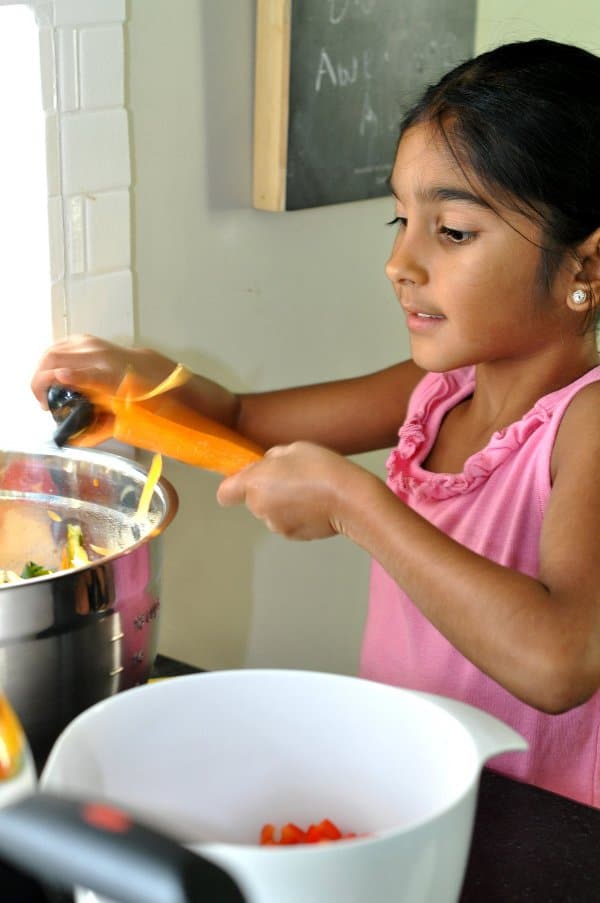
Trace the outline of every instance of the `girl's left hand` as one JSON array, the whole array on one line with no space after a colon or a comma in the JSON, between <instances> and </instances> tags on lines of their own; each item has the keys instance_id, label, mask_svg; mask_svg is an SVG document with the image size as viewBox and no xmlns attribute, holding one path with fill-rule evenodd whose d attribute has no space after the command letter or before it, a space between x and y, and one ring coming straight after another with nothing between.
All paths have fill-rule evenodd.
<instances>
[{"instance_id":1,"label":"girl's left hand","mask_svg":"<svg viewBox=\"0 0 600 903\"><path fill-rule=\"evenodd\" d=\"M338 454L322 447L306 442L296 442L290 445L272 447L262 459L223 481L220 485L217 494L218 502L224 506L245 504L253 515L262 520L269 529L291 539L306 540L324 538L344 532L343 514L347 498L356 479L367 472Z\"/></svg>"}]
</instances>

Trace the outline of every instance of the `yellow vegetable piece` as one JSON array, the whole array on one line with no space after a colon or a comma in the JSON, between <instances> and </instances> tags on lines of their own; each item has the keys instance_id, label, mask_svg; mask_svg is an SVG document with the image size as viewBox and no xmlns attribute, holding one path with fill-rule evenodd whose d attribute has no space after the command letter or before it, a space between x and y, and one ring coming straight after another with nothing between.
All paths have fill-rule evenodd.
<instances>
[{"instance_id":1,"label":"yellow vegetable piece","mask_svg":"<svg viewBox=\"0 0 600 903\"><path fill-rule=\"evenodd\" d=\"M108 556L112 554L114 550L99 546L89 542L89 548L97 554L103 557Z\"/></svg>"},{"instance_id":2,"label":"yellow vegetable piece","mask_svg":"<svg viewBox=\"0 0 600 903\"><path fill-rule=\"evenodd\" d=\"M83 538L81 528L77 525L71 524L67 524L67 542L66 546L67 552L68 567L77 567L85 565L89 563L89 558L83 544Z\"/></svg>"},{"instance_id":3,"label":"yellow vegetable piece","mask_svg":"<svg viewBox=\"0 0 600 903\"><path fill-rule=\"evenodd\" d=\"M148 473L147 478L142 491L135 517L138 520L146 520L155 486L160 478L162 470L162 456L159 454L154 454Z\"/></svg>"}]
</instances>

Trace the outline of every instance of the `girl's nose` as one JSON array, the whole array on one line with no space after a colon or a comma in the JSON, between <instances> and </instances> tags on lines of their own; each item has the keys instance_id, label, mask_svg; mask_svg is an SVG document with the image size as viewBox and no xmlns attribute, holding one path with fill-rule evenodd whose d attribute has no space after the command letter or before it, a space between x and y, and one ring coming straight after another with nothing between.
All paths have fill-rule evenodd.
<instances>
[{"instance_id":1,"label":"girl's nose","mask_svg":"<svg viewBox=\"0 0 600 903\"><path fill-rule=\"evenodd\" d=\"M417 254L413 244L407 241L406 235L398 234L391 253L385 267L386 275L393 285L404 283L422 284L427 281L427 273L424 263Z\"/></svg>"}]
</instances>

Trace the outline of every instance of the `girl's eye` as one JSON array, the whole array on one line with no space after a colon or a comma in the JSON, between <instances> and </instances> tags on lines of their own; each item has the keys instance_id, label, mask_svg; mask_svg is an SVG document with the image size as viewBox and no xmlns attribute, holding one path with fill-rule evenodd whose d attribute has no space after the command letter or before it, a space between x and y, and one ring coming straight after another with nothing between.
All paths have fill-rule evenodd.
<instances>
[{"instance_id":1,"label":"girl's eye","mask_svg":"<svg viewBox=\"0 0 600 903\"><path fill-rule=\"evenodd\" d=\"M443 225L440 229L440 233L446 237L451 243L460 244L466 243L474 238L475 233L471 231L454 229Z\"/></svg>"},{"instance_id":2,"label":"girl's eye","mask_svg":"<svg viewBox=\"0 0 600 903\"><path fill-rule=\"evenodd\" d=\"M390 226L394 225L405 226L407 222L406 217L396 216L391 220L385 224Z\"/></svg>"}]
</instances>

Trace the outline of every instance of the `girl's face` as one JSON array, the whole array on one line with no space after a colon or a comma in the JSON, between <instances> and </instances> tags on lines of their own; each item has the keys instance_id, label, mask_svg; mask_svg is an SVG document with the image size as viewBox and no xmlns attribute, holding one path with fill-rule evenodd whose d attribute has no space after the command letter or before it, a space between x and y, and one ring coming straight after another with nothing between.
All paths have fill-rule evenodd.
<instances>
[{"instance_id":1,"label":"girl's face","mask_svg":"<svg viewBox=\"0 0 600 903\"><path fill-rule=\"evenodd\" d=\"M426 370L443 371L470 364L528 357L557 342L565 333L567 273L559 273L550 293L543 289L539 277L541 232L531 221L489 198L470 173L467 181L438 132L428 123L411 127L401 139L390 184L396 203L397 235L385 270L405 313L414 361Z\"/></svg>"}]
</instances>

